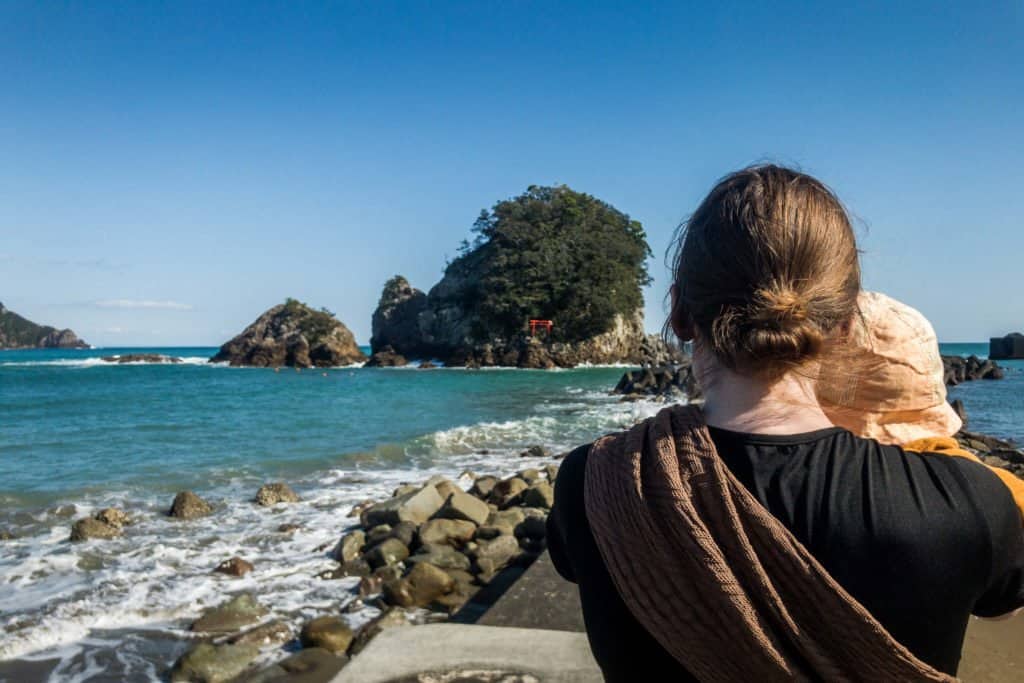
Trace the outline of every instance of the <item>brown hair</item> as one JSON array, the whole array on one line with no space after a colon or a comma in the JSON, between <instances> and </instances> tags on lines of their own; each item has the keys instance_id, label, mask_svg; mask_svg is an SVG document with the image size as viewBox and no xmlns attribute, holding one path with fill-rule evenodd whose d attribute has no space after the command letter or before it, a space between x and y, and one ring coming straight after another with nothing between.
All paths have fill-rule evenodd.
<instances>
[{"instance_id":1,"label":"brown hair","mask_svg":"<svg viewBox=\"0 0 1024 683\"><path fill-rule=\"evenodd\" d=\"M851 223L842 203L823 183L803 173L775 165L759 165L740 170L719 181L682 228L673 261L677 301L670 317L676 329L697 331L700 340L726 368L771 380L818 358L835 331L854 316L860 285L859 256Z\"/></svg>"}]
</instances>

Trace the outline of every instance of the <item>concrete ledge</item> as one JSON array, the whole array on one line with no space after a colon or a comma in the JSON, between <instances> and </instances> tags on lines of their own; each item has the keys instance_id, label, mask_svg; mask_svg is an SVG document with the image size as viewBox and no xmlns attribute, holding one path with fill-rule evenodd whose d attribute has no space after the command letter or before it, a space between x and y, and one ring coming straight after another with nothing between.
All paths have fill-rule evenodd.
<instances>
[{"instance_id":1,"label":"concrete ledge","mask_svg":"<svg viewBox=\"0 0 1024 683\"><path fill-rule=\"evenodd\" d=\"M440 674L437 680L449 680L443 674L459 672L500 672L529 675L544 683L596 683L603 680L599 669L591 654L585 634L547 630L443 623L385 630L378 636L333 679L333 683L411 683L421 679L418 674ZM467 676L457 680L485 680Z\"/></svg>"}]
</instances>

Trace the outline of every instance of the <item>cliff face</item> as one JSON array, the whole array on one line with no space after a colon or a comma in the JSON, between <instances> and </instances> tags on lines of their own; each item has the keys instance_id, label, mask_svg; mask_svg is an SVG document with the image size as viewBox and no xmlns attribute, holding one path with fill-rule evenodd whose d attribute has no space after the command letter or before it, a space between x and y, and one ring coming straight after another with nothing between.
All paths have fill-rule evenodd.
<instances>
[{"instance_id":1,"label":"cliff face","mask_svg":"<svg viewBox=\"0 0 1024 683\"><path fill-rule=\"evenodd\" d=\"M286 303L275 306L264 313L240 334L222 346L210 362L227 362L234 366L277 367L285 366L300 367L335 367L365 361L366 357L358 347L351 331L327 311L318 311L290 298Z\"/></svg>"},{"instance_id":2,"label":"cliff face","mask_svg":"<svg viewBox=\"0 0 1024 683\"><path fill-rule=\"evenodd\" d=\"M59 330L53 327L38 325L7 309L0 302L0 349L51 348L89 348L87 344L76 336L74 332L69 329Z\"/></svg>"}]
</instances>

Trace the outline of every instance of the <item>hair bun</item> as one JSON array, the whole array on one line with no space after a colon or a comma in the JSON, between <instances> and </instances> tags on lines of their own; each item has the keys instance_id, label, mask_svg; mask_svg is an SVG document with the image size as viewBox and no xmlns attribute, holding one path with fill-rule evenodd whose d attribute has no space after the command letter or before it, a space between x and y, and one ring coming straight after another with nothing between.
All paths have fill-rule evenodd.
<instances>
[{"instance_id":1,"label":"hair bun","mask_svg":"<svg viewBox=\"0 0 1024 683\"><path fill-rule=\"evenodd\" d=\"M808 306L804 298L790 286L778 285L771 288L761 288L755 294L752 309L752 318L765 323L794 323L803 321L808 318Z\"/></svg>"}]
</instances>

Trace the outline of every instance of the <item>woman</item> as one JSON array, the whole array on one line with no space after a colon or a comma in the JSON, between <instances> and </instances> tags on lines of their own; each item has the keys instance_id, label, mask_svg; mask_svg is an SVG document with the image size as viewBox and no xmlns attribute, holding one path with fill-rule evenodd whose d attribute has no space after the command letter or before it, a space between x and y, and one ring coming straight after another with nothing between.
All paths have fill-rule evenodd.
<instances>
[{"instance_id":1,"label":"woman","mask_svg":"<svg viewBox=\"0 0 1024 683\"><path fill-rule=\"evenodd\" d=\"M632 429L575 450L562 462L548 525L551 556L560 574L578 584L590 645L608 681L685 680L949 680L955 675L969 615L998 616L1024 605L1024 541L1019 514L1006 488L984 467L962 459L900 451L833 426L817 403L816 362L827 350L831 359L856 320L860 273L855 236L843 206L825 186L809 176L775 165L744 169L721 180L693 214L677 248L670 324L680 340L694 342L693 362L706 394L703 409L674 406Z\"/></svg>"}]
</instances>

